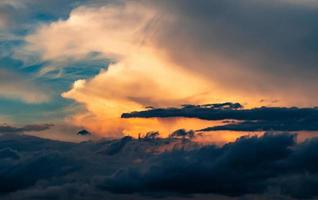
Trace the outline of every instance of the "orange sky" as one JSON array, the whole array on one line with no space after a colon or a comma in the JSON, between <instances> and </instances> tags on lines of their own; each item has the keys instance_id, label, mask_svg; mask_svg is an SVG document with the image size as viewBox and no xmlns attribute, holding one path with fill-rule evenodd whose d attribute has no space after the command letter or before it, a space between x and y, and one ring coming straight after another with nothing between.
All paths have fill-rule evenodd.
<instances>
[{"instance_id":1,"label":"orange sky","mask_svg":"<svg viewBox=\"0 0 318 200\"><path fill-rule=\"evenodd\" d=\"M124 135L131 135L135 136L139 133L154 130L158 130L165 136L176 129L180 128L191 129L198 129L211 126L214 122L192 119L120 119L121 113L141 110L148 106L162 107L177 106L184 104L200 104L226 102L239 102L248 108L266 105L292 105L296 100L301 105L306 105L307 101L301 98L291 99L278 91L272 91L272 96L268 95L268 89L260 90L252 89L241 90L238 86L248 83L249 87L255 86L247 80L238 78L244 76L255 79L260 79L248 70L242 71L238 66L246 65L240 61L223 56L216 52L193 52L193 56L185 53L189 59L188 64L198 66L209 64L218 68L218 72L237 75L234 80L223 77L227 81L219 82L222 78L213 73L207 74L185 67L186 63L175 61L168 52L159 47L156 38L164 30L162 24L173 24L176 20L173 14L161 15L154 8L132 2L121 5L111 5L103 7L80 7L73 10L67 19L40 26L35 32L25 38L29 45L24 48L29 51L41 50L43 60L56 60L68 58L79 59L91 52L98 52L115 61L91 79L77 80L70 89L62 94L63 98L71 99L83 105L86 109L66 118L67 122L87 129L101 136L110 137L116 137ZM232 82L236 86L230 89L222 82ZM184 49L174 49L174 52L186 52L187 44ZM225 140L231 140L236 137L230 133ZM255 59L251 57L251 61L252 65Z\"/></svg>"}]
</instances>

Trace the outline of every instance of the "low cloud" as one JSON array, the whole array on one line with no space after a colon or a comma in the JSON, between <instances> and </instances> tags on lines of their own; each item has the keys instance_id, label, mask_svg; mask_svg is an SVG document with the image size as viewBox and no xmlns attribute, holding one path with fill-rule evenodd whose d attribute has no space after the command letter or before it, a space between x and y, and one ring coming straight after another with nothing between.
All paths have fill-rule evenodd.
<instances>
[{"instance_id":1,"label":"low cloud","mask_svg":"<svg viewBox=\"0 0 318 200\"><path fill-rule=\"evenodd\" d=\"M54 126L53 124L29 124L31 125L27 125L20 127L16 127L8 125L0 125L0 133L15 133L32 132L37 132L47 130Z\"/></svg>"},{"instance_id":2,"label":"low cloud","mask_svg":"<svg viewBox=\"0 0 318 200\"><path fill-rule=\"evenodd\" d=\"M0 179L0 195L1 199L51 199L56 200L68 198L79 200L93 199L98 197L116 199L131 197L136 200L163 197L167 199L182 199L191 197L195 199L241 199L271 199L275 198L286 199L313 198L317 197L318 178L317 151L318 142L317 138L312 138L300 143L296 143L296 135L288 133L268 133L261 136L243 137L222 146L206 145L201 145L181 139L172 138L168 139L155 138L151 140L127 138L79 143L60 142L28 136L11 134L0 136ZM173 144L175 148L167 148Z\"/></svg>"},{"instance_id":3,"label":"low cloud","mask_svg":"<svg viewBox=\"0 0 318 200\"><path fill-rule=\"evenodd\" d=\"M315 189L317 178L316 180L317 167L316 163L311 161L317 154L308 152L315 152L317 139L313 139L301 144L295 144L295 135L285 134L276 135L270 134L266 134L260 138L254 137L244 137L237 140L236 142L227 144L222 147L208 146L190 151L177 151L165 153L149 160L139 167L130 167L119 170L110 178L108 178L102 188L118 193L167 193L191 194L194 193L215 193L230 196L241 196L247 194L263 194L278 191L277 194L281 194L298 198L308 198L318 195ZM311 187L306 190L301 189L307 184L311 184ZM296 180L292 182L287 182L290 180Z\"/></svg>"},{"instance_id":4,"label":"low cloud","mask_svg":"<svg viewBox=\"0 0 318 200\"><path fill-rule=\"evenodd\" d=\"M308 119L310 120L303 119L299 119L301 120L289 120L267 121L250 121L236 122L224 125L210 127L199 130L200 131L220 131L224 130L233 131L318 131L318 124L316 120Z\"/></svg>"}]
</instances>

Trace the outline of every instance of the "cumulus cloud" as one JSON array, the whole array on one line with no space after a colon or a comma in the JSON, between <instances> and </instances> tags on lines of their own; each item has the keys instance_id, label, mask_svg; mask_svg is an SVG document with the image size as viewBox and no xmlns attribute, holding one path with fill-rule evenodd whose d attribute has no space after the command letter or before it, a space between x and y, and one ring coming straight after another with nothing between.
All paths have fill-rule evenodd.
<instances>
[{"instance_id":1,"label":"cumulus cloud","mask_svg":"<svg viewBox=\"0 0 318 200\"><path fill-rule=\"evenodd\" d=\"M80 7L72 11L68 19L41 26L35 33L25 38L28 43L27 50L41 50L43 60L56 60L70 57L81 58L91 52L99 52L116 61L92 79L76 81L70 91L63 93L63 97L72 99L85 105L88 111L69 118L74 124L83 126L93 132L109 136L117 136L123 133L137 134L145 129L150 131L153 127L151 123L143 122L134 123L134 128L129 121L120 119L121 113L127 110L141 109L146 105L176 105L181 103L202 102L209 96L210 84L177 66L167 62L157 49L151 46L152 28L158 23L158 15L155 10L146 8L142 5L133 3L125 3L99 7ZM91 30L83 33L83 28ZM152 124L161 124L156 121Z\"/></svg>"},{"instance_id":2,"label":"cumulus cloud","mask_svg":"<svg viewBox=\"0 0 318 200\"><path fill-rule=\"evenodd\" d=\"M133 129L130 121L117 118L123 111L138 110L145 106L171 106L186 104L226 101L234 101L248 102L249 107L259 105L259 99L266 99L270 96L279 100L276 104L287 105L315 105L316 101L316 64L315 48L312 44L316 43L315 24L316 9L285 1L272 1L268 2L256 1L252 3L244 0L236 1L171 1L118 1L111 3L107 2L81 6L73 9L68 18L43 25L25 38L28 45L23 49L28 52L40 52L42 60L80 59L92 52L98 52L114 62L92 79L76 81L71 89L62 96L86 105L87 111L70 118L73 123L83 125L88 129L99 134L113 136L115 132L127 133L145 132L135 127L146 127L154 122L135 124Z\"/></svg>"}]
</instances>

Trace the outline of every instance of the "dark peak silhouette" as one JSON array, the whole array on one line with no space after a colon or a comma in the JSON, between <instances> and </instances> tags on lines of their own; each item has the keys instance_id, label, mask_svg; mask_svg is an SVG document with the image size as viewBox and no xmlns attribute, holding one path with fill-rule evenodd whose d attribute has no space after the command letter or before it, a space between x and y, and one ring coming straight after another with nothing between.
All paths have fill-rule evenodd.
<instances>
[{"instance_id":1,"label":"dark peak silhouette","mask_svg":"<svg viewBox=\"0 0 318 200\"><path fill-rule=\"evenodd\" d=\"M87 136L92 134L88 131L84 129L81 130L76 134L82 136Z\"/></svg>"}]
</instances>

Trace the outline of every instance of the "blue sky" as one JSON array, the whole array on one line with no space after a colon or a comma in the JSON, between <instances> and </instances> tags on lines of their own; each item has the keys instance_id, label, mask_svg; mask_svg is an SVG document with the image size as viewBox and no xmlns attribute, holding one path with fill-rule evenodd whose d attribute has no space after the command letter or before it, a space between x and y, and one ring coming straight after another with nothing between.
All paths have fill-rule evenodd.
<instances>
[{"instance_id":1,"label":"blue sky","mask_svg":"<svg viewBox=\"0 0 318 200\"><path fill-rule=\"evenodd\" d=\"M51 3L32 2L33 1L7 1L0 3L0 10L6 15L7 23L0 28L0 70L4 70L18 75L23 79L27 80L34 85L40 86L42 91L50 96L48 101L32 103L24 101L19 98L9 98L4 96L0 97L0 116L10 122L21 124L30 123L43 123L48 121L55 122L63 121L63 118L78 109L82 107L72 101L61 97L61 93L69 89L75 80L91 77L97 74L101 68L107 67L109 61L104 57L98 55L98 53L92 53L83 59L77 60L66 60L62 62L47 61L43 60L36 54L27 54L21 50L26 43L24 37L34 31L39 25L52 22L52 21L66 19L72 8L84 1L55 1ZM42 71L50 66L54 66L54 69L50 71Z\"/></svg>"}]
</instances>

